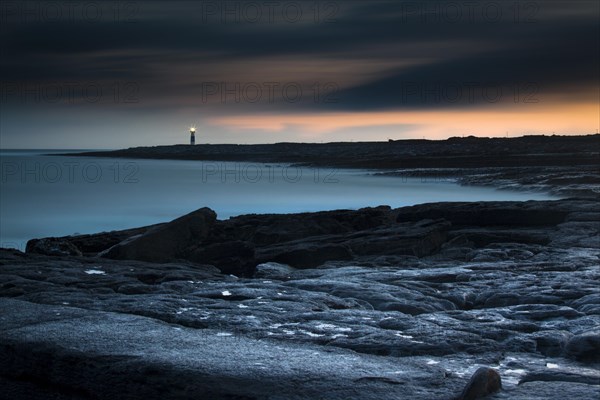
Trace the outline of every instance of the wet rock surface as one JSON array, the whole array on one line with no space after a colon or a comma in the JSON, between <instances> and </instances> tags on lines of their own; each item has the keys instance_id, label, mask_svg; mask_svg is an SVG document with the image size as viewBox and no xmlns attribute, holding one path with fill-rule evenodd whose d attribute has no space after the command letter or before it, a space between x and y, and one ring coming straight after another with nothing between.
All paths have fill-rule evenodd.
<instances>
[{"instance_id":1,"label":"wet rock surface","mask_svg":"<svg viewBox=\"0 0 600 400\"><path fill-rule=\"evenodd\" d=\"M485 186L492 187L502 190L512 190L548 193L560 197L583 197L594 198L600 194L600 157L596 156L597 162L591 165L580 165L576 162L569 166L561 165L555 165L550 159L545 166L524 166L520 165L495 167L473 168L404 168L377 172L373 175L404 177L403 178L417 177L426 182L434 182L453 181L466 186ZM596 149L600 148L600 144L596 144Z\"/></svg>"},{"instance_id":2,"label":"wet rock surface","mask_svg":"<svg viewBox=\"0 0 600 400\"><path fill-rule=\"evenodd\" d=\"M247 215L219 222L206 208L154 229L136 231L119 242L103 239L107 248L95 247L96 253L82 250L87 240L100 243L92 236L60 238L88 256L28 254L7 250L0 250L1 379L16 397L25 391L62 398L110 398L119 393L128 398L327 399L452 399L458 397L479 367L494 368L500 375L503 388L486 399L592 399L600 392L599 336L600 326L600 207L595 200L571 199L543 202L437 203L397 209L382 207L361 210L287 215ZM169 260L146 259L154 247L147 243L160 243L173 252ZM177 242L161 242L161 234L178 237Z\"/></svg>"}]
</instances>

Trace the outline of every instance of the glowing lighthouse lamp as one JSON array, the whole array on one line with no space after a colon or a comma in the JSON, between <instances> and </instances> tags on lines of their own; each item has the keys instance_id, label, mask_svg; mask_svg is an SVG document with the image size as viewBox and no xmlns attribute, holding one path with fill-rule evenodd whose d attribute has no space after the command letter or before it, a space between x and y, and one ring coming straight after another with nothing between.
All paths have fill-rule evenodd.
<instances>
[{"instance_id":1,"label":"glowing lighthouse lamp","mask_svg":"<svg viewBox=\"0 0 600 400\"><path fill-rule=\"evenodd\" d=\"M190 134L190 145L195 145L195 136L196 128L197 127L193 126L189 128Z\"/></svg>"}]
</instances>

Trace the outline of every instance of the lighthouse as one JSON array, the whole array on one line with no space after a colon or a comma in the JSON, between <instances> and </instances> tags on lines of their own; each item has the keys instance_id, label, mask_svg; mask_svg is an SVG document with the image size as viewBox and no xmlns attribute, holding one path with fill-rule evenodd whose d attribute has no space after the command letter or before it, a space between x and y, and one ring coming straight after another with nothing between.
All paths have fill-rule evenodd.
<instances>
[{"instance_id":1,"label":"lighthouse","mask_svg":"<svg viewBox=\"0 0 600 400\"><path fill-rule=\"evenodd\" d=\"M196 129L193 125L191 128L190 126L190 145L195 145L195 135Z\"/></svg>"}]
</instances>

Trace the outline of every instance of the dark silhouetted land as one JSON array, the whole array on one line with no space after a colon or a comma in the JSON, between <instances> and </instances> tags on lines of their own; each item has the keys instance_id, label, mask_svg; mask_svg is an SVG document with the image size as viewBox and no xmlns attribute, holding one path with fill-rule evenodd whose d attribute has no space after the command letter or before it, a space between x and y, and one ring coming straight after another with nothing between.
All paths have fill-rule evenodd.
<instances>
[{"instance_id":1,"label":"dark silhouetted land","mask_svg":"<svg viewBox=\"0 0 600 400\"><path fill-rule=\"evenodd\" d=\"M285 143L250 145L221 144L217 145L181 145L146 147L138 147L120 150L80 153L89 156L158 159L202 160L223 161L238 161L272 163L298 163L303 165L379 169L420 168L460 168L591 165L600 164L600 134L583 136L527 136L515 138L498 138L456 137L441 141L425 140L403 140L384 142L343 142L318 144L314 143Z\"/></svg>"}]
</instances>

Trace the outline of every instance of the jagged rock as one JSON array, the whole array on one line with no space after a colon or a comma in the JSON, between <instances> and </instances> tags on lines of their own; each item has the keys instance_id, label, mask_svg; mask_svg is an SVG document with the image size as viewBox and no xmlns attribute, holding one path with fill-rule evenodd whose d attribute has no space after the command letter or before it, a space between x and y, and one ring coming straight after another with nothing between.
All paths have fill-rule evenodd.
<instances>
[{"instance_id":1,"label":"jagged rock","mask_svg":"<svg viewBox=\"0 0 600 400\"><path fill-rule=\"evenodd\" d=\"M570 332L564 331L540 331L530 335L536 342L536 350L543 355L555 357L562 355L566 345L572 335Z\"/></svg>"},{"instance_id":2,"label":"jagged rock","mask_svg":"<svg viewBox=\"0 0 600 400\"><path fill-rule=\"evenodd\" d=\"M573 336L568 342L565 349L566 355L578 360L596 361L600 361L600 329L597 329Z\"/></svg>"},{"instance_id":3,"label":"jagged rock","mask_svg":"<svg viewBox=\"0 0 600 400\"><path fill-rule=\"evenodd\" d=\"M274 262L268 262L257 265L255 270L254 277L257 278L268 279L285 280L289 279L296 269L288 265Z\"/></svg>"},{"instance_id":4,"label":"jagged rock","mask_svg":"<svg viewBox=\"0 0 600 400\"><path fill-rule=\"evenodd\" d=\"M207 245L196 244L191 248L179 254L179 258L184 258L191 261L206 264L217 265L222 272L247 276L252 274L254 270L255 260L255 250L253 245L248 242L236 240L237 241L229 241L221 243L215 243Z\"/></svg>"},{"instance_id":5,"label":"jagged rock","mask_svg":"<svg viewBox=\"0 0 600 400\"><path fill-rule=\"evenodd\" d=\"M85 255L95 255L129 238L143 234L149 230L156 228L165 224L157 224L149 226L138 228L92 234L81 235L66 237L65 239L70 241L74 245Z\"/></svg>"},{"instance_id":6,"label":"jagged rock","mask_svg":"<svg viewBox=\"0 0 600 400\"><path fill-rule=\"evenodd\" d=\"M102 257L117 259L128 259L155 262L164 262L179 258L188 247L203 240L208 236L210 229L216 218L215 212L207 208L203 208L174 220L166 224L158 226L112 247L103 253Z\"/></svg>"},{"instance_id":7,"label":"jagged rock","mask_svg":"<svg viewBox=\"0 0 600 400\"><path fill-rule=\"evenodd\" d=\"M29 253L53 256L82 256L82 252L71 242L63 238L45 238L43 239L33 239L29 241L26 246L26 251Z\"/></svg>"}]
</instances>

